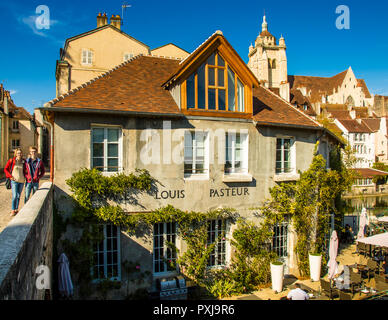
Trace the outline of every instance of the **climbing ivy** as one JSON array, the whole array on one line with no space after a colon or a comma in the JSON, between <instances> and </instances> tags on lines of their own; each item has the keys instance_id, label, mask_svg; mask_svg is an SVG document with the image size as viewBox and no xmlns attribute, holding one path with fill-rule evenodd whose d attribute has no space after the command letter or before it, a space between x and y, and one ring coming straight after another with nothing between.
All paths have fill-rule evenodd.
<instances>
[{"instance_id":1,"label":"climbing ivy","mask_svg":"<svg viewBox=\"0 0 388 320\"><path fill-rule=\"evenodd\" d=\"M302 277L309 275L309 254L323 254L326 247L326 238L330 230L330 218L332 213L335 216L340 213L336 205L336 201L341 198L341 194L350 188L353 182L353 176L342 161L340 149L335 149L331 155L331 170L327 170L326 165L326 160L316 152L318 146L317 144L311 166L306 172L300 172L300 178L296 183L288 184L281 184L275 187L270 190L271 198L262 208L262 213L270 225L276 223L281 222L283 218L288 216L292 223L297 236L297 240L295 250L298 264L298 268ZM323 265L326 264L325 254L323 256Z\"/></svg>"}]
</instances>

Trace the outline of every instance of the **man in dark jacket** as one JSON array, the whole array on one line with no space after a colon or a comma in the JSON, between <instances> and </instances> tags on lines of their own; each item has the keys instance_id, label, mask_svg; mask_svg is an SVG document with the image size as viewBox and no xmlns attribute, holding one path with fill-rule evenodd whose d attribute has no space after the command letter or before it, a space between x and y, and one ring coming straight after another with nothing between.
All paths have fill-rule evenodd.
<instances>
[{"instance_id":1,"label":"man in dark jacket","mask_svg":"<svg viewBox=\"0 0 388 320\"><path fill-rule=\"evenodd\" d=\"M37 147L30 147L29 152L30 150L30 158L27 159L26 166L26 170L27 174L26 178L25 203L29 200L31 192L35 193L39 188L39 183L40 179L44 176L45 172L44 164L43 164L42 160L37 157Z\"/></svg>"}]
</instances>

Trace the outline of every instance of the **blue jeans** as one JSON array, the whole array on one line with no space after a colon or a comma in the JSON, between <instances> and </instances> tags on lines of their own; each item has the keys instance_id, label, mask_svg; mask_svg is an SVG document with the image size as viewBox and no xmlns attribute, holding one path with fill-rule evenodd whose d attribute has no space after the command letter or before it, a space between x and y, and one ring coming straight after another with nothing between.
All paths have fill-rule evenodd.
<instances>
[{"instance_id":1,"label":"blue jeans","mask_svg":"<svg viewBox=\"0 0 388 320\"><path fill-rule=\"evenodd\" d=\"M19 206L20 198L24 185L24 183L20 183L13 181L11 181L12 193L12 210L18 210Z\"/></svg>"},{"instance_id":2,"label":"blue jeans","mask_svg":"<svg viewBox=\"0 0 388 320\"><path fill-rule=\"evenodd\" d=\"M25 198L25 204L29 200L31 192L32 191L33 196L35 193L39 188L39 183L35 183L31 182L32 183L26 183Z\"/></svg>"}]
</instances>

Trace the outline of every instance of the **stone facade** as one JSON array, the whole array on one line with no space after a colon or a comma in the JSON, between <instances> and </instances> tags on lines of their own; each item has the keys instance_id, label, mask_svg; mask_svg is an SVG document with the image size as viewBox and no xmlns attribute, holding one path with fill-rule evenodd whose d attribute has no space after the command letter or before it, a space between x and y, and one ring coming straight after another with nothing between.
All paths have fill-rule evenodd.
<instances>
[{"instance_id":1,"label":"stone facade","mask_svg":"<svg viewBox=\"0 0 388 320\"><path fill-rule=\"evenodd\" d=\"M187 120L172 120L171 125L171 132L163 128L163 119L152 119L57 113L55 120L55 143L56 148L55 167L55 183L59 191L57 202L59 211L70 213L72 209L69 189L65 182L75 172L85 167L91 169L91 127L119 127L122 131L122 165L125 173L131 173L137 168L149 170L150 174L158 181L156 190L149 194L140 194L136 196L136 204L129 202L120 204L129 212L148 212L168 205L172 205L182 210L206 211L221 208L235 208L240 216L258 222L252 209L260 206L269 196L269 189L276 185L276 181L283 182L298 179L296 172L307 170L311 162L315 144L319 138L319 134L311 130L264 127L255 127L252 121L214 120L191 119ZM152 136L162 138L154 140L163 153L163 145L168 142L165 137L169 135L179 137L171 142L171 150L180 150L182 156L184 132L188 130L203 130L211 132L232 130L249 132L249 173L252 182L226 182L224 174L224 166L218 163L218 150L226 148L217 137L210 137L214 142L215 163L209 167L209 177L197 179L185 177L183 164L144 164L141 157L146 141L142 141L147 128L153 128ZM130 261L139 264L142 271L148 271L154 274L143 285L148 289L155 289L155 280L161 277L172 276L176 273L158 275L153 273L153 243L152 234L141 237L130 236L121 232L120 246L121 250L120 262ZM288 175L275 175L276 155L276 139L280 137L293 137L295 141L293 159L294 171ZM290 227L288 235L288 256L286 260L287 272L296 272L296 263L293 253L293 245L295 238ZM125 298L127 275L122 268L121 275L122 289L111 293L111 298ZM321 153L327 157L329 144L326 140L321 146ZM184 251L186 245L178 238L177 245L178 249ZM68 162L66 157L60 157L64 154L71 154L76 161ZM235 225L230 225L228 231L228 236L232 235ZM226 253L229 261L232 254L230 250ZM68 233L68 237L73 237L72 233ZM131 285L131 290L138 288Z\"/></svg>"},{"instance_id":2,"label":"stone facade","mask_svg":"<svg viewBox=\"0 0 388 320\"><path fill-rule=\"evenodd\" d=\"M60 59L57 61L56 74L56 97L60 96L77 87L97 77L127 60L141 54L146 55L150 54L184 59L189 53L171 43L155 49L151 51L149 46L137 40L125 33L121 29L121 20L120 16L112 16L110 25L106 14L97 16L97 28L66 40L65 47L61 51Z\"/></svg>"},{"instance_id":3,"label":"stone facade","mask_svg":"<svg viewBox=\"0 0 388 320\"><path fill-rule=\"evenodd\" d=\"M0 235L0 300L44 300L46 292L43 289L39 290L36 286L36 282L38 275L36 272L37 267L43 265L47 266L51 274L54 271L52 261L53 245L53 189L51 183L45 183L37 192L3 231Z\"/></svg>"}]
</instances>

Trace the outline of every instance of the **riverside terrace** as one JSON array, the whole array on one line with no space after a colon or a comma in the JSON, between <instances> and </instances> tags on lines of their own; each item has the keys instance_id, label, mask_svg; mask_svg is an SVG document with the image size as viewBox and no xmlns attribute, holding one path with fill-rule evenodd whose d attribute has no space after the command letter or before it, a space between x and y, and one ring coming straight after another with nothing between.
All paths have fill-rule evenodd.
<instances>
[{"instance_id":1,"label":"riverside terrace","mask_svg":"<svg viewBox=\"0 0 388 320\"><path fill-rule=\"evenodd\" d=\"M203 212L223 208L234 208L240 216L257 222L254 209L269 196L269 189L280 182L291 182L300 178L298 172L309 169L317 142L320 142L318 151L327 161L332 147L341 144L337 138L310 117L258 83L257 79L222 34L218 30L184 60L139 55L91 81L46 104L41 110L54 127L54 159L57 208L67 216L73 209L67 179L82 168L97 168L107 175L122 172L129 174L137 169L147 169L158 182L150 194L137 194L134 202L127 201L121 204L127 213L147 212L171 205L181 210ZM110 252L106 247L99 253L103 256L113 256L114 280L125 281L128 277L121 262L139 263L139 267L153 275L144 285L148 290L154 288L157 279L177 275L177 270L168 271L165 261L157 258L156 252L166 253L168 249L165 241L160 244L159 239L172 236L175 245L182 253L186 245L168 223L157 224L151 237L132 237L116 228L106 227L118 249ZM296 267L293 245L295 237L290 225L283 225L275 236L280 239L282 256L288 273L292 273ZM226 266L230 261L232 252L231 244L227 241L215 254L226 259L215 259ZM224 226L228 237L236 226L226 221L217 221L212 231L217 237L219 224ZM116 290L116 298L124 297L126 293ZM74 240L75 234L68 232L65 237ZM72 161L68 161L63 154L71 154ZM107 271L106 260L100 267Z\"/></svg>"}]
</instances>

